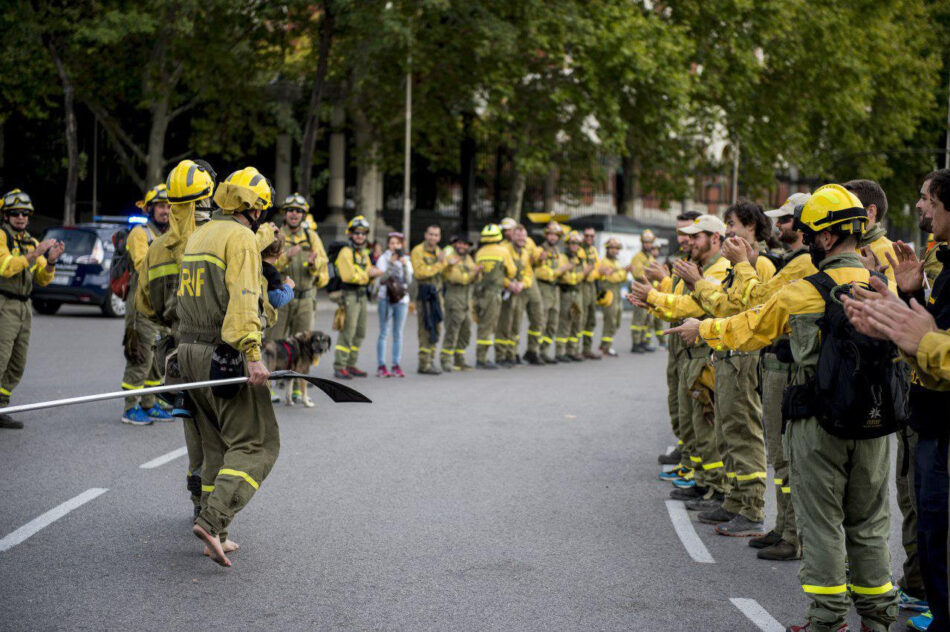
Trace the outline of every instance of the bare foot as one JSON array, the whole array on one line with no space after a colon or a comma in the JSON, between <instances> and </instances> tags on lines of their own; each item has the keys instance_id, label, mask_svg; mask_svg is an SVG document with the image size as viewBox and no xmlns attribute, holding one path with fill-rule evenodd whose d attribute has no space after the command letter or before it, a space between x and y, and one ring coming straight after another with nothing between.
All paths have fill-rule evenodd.
<instances>
[{"instance_id":1,"label":"bare foot","mask_svg":"<svg viewBox=\"0 0 950 632\"><path fill-rule=\"evenodd\" d=\"M193 530L194 535L205 542L206 548L206 553L210 558L221 566L228 567L232 565L230 561L226 556L219 539L209 533L199 525L195 523Z\"/></svg>"},{"instance_id":2,"label":"bare foot","mask_svg":"<svg viewBox=\"0 0 950 632\"><path fill-rule=\"evenodd\" d=\"M222 544L223 553L230 553L235 551L241 548L239 544L228 539ZM211 555L210 549L206 546L203 554L210 557Z\"/></svg>"}]
</instances>

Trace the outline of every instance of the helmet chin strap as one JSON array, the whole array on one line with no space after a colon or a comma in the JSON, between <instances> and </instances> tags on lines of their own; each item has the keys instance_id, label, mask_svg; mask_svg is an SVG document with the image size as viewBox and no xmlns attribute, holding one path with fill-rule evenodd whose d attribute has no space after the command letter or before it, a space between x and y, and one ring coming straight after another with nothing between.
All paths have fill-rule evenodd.
<instances>
[{"instance_id":1,"label":"helmet chin strap","mask_svg":"<svg viewBox=\"0 0 950 632\"><path fill-rule=\"evenodd\" d=\"M256 233L259 227L262 222L263 217L263 213L260 214L255 218L252 210L248 209L248 210L241 211L241 215L247 220L250 225L250 228L252 232Z\"/></svg>"}]
</instances>

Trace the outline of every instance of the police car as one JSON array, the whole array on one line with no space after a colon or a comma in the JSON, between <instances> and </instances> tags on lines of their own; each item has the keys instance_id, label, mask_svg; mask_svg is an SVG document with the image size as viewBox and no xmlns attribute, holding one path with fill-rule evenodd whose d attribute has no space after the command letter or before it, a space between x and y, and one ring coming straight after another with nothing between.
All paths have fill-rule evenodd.
<instances>
[{"instance_id":1,"label":"police car","mask_svg":"<svg viewBox=\"0 0 950 632\"><path fill-rule=\"evenodd\" d=\"M34 286L31 296L34 308L41 314L54 315L63 304L98 306L106 317L124 317L126 309L125 302L110 291L110 270L114 254L113 235L120 230L129 230L137 224L147 223L147 218L139 216L96 216L93 222L50 228L43 235L42 239L51 238L65 242L66 247L55 268L53 281L46 287Z\"/></svg>"}]
</instances>

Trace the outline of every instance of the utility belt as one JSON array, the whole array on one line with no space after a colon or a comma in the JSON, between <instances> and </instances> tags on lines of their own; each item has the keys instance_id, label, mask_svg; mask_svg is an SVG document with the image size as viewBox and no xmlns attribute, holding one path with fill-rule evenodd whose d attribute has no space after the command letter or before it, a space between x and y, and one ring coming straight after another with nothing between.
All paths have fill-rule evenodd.
<instances>
[{"instance_id":1,"label":"utility belt","mask_svg":"<svg viewBox=\"0 0 950 632\"><path fill-rule=\"evenodd\" d=\"M747 352L732 350L714 350L712 355L717 359L724 359L734 357L743 357L756 355L759 351Z\"/></svg>"},{"instance_id":2,"label":"utility belt","mask_svg":"<svg viewBox=\"0 0 950 632\"><path fill-rule=\"evenodd\" d=\"M0 289L0 296L8 298L22 302L26 302L30 299L30 295L23 295L12 292L6 290Z\"/></svg>"},{"instance_id":3,"label":"utility belt","mask_svg":"<svg viewBox=\"0 0 950 632\"><path fill-rule=\"evenodd\" d=\"M555 281L543 280L544 279L535 278L538 282L546 285L553 286L557 285Z\"/></svg>"},{"instance_id":4,"label":"utility belt","mask_svg":"<svg viewBox=\"0 0 950 632\"><path fill-rule=\"evenodd\" d=\"M710 351L708 347L703 346L701 347L688 347L683 350L685 354L688 358L692 360L699 359L708 359L710 355Z\"/></svg>"},{"instance_id":5,"label":"utility belt","mask_svg":"<svg viewBox=\"0 0 950 632\"><path fill-rule=\"evenodd\" d=\"M450 282L446 281L444 285L447 287L462 288L466 288L471 286L471 283L458 283Z\"/></svg>"},{"instance_id":6,"label":"utility belt","mask_svg":"<svg viewBox=\"0 0 950 632\"><path fill-rule=\"evenodd\" d=\"M297 290L295 287L294 292L294 298L299 299L312 297L314 292L313 288L302 290Z\"/></svg>"},{"instance_id":7,"label":"utility belt","mask_svg":"<svg viewBox=\"0 0 950 632\"><path fill-rule=\"evenodd\" d=\"M184 333L180 333L180 344L201 344L218 346L223 343L223 341L219 334Z\"/></svg>"},{"instance_id":8,"label":"utility belt","mask_svg":"<svg viewBox=\"0 0 950 632\"><path fill-rule=\"evenodd\" d=\"M578 292L580 288L578 285L560 284L559 283L559 287L562 292Z\"/></svg>"},{"instance_id":9,"label":"utility belt","mask_svg":"<svg viewBox=\"0 0 950 632\"><path fill-rule=\"evenodd\" d=\"M437 276L430 276L432 277L423 278L415 277L415 282L418 284L426 284L431 285L437 288L437 289L441 287L442 283L441 277Z\"/></svg>"},{"instance_id":10,"label":"utility belt","mask_svg":"<svg viewBox=\"0 0 950 632\"><path fill-rule=\"evenodd\" d=\"M367 287L366 285L354 284L342 282L341 287L342 291L358 292L365 291Z\"/></svg>"}]
</instances>

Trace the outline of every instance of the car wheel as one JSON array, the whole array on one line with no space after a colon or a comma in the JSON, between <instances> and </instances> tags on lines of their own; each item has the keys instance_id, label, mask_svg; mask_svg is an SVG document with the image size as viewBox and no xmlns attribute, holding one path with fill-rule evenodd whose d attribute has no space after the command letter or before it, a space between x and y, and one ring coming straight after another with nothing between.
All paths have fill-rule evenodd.
<instances>
[{"instance_id":1,"label":"car wheel","mask_svg":"<svg viewBox=\"0 0 950 632\"><path fill-rule=\"evenodd\" d=\"M124 301L110 291L101 307L103 314L108 317L117 318L121 318L125 316L126 310L126 305Z\"/></svg>"},{"instance_id":2,"label":"car wheel","mask_svg":"<svg viewBox=\"0 0 950 632\"><path fill-rule=\"evenodd\" d=\"M33 301L33 306L38 313L45 315L53 315L58 311L62 304L60 301L45 300L39 299Z\"/></svg>"}]
</instances>

